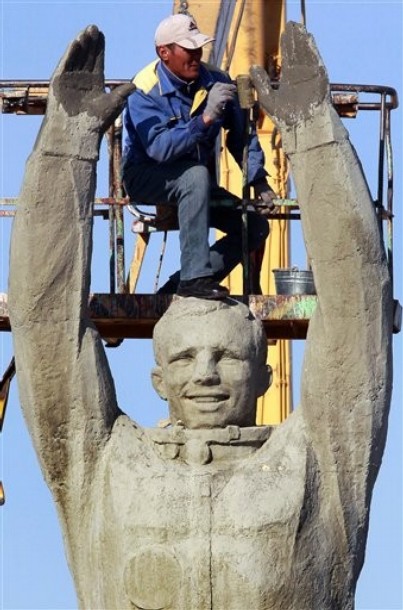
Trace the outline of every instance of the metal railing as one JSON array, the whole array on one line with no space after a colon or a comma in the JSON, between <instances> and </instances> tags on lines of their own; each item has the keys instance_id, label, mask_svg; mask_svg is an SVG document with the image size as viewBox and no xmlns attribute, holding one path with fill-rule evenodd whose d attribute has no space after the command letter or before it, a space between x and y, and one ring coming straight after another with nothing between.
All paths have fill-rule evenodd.
<instances>
[{"instance_id":1,"label":"metal railing","mask_svg":"<svg viewBox=\"0 0 403 610\"><path fill-rule=\"evenodd\" d=\"M340 116L344 118L355 118L360 111L379 111L378 167L376 195L374 202L382 234L384 221L386 224L386 234L385 238L390 275L393 280L393 186L394 180L392 143L391 136L391 111L399 106L396 90L387 86L352 84L330 84L333 103ZM109 289L111 294L126 292L124 232L124 218L123 207L130 202L125 198L121 177L122 141L122 118L118 117L106 134L108 145L109 167L109 190L108 197L95 199L95 214L109 220L109 246L110 250L109 269ZM45 114L49 81L4 80L0 82L0 112L4 114L39 115ZM282 200L283 210L273 218L284 219L299 219L297 203L292 200ZM2 198L0 202L0 217L10 217L14 215L15 198ZM128 80L106 80L105 87L110 90Z\"/></svg>"}]
</instances>

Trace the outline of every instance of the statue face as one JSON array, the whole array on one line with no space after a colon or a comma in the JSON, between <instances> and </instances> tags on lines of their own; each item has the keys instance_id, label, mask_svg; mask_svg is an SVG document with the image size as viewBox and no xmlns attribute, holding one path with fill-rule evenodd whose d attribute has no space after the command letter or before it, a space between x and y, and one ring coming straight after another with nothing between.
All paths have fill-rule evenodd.
<instances>
[{"instance_id":1,"label":"statue face","mask_svg":"<svg viewBox=\"0 0 403 610\"><path fill-rule=\"evenodd\" d=\"M233 317L224 310L198 317L184 317L172 323L165 341L165 348L162 366L156 368L153 373L154 386L162 397L168 400L172 424L181 420L187 428L210 428L231 425L249 426L255 424L256 408L256 397L264 393L269 385L267 367L257 367L251 326L237 316Z\"/></svg>"}]
</instances>

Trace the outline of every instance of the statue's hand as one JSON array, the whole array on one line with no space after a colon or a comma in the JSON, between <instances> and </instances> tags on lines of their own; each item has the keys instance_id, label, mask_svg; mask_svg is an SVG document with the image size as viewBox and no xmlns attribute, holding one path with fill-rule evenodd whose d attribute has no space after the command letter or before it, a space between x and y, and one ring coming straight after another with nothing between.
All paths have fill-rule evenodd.
<instances>
[{"instance_id":1,"label":"statue's hand","mask_svg":"<svg viewBox=\"0 0 403 610\"><path fill-rule=\"evenodd\" d=\"M268 76L264 69L255 65L251 69L251 77L258 94L259 101L264 110L280 126L292 126L312 116L313 111L329 94L328 80L325 68L313 39L302 25L292 22L288 22L281 39L282 63L280 82L278 89L274 89L270 84Z\"/></svg>"},{"instance_id":2,"label":"statue's hand","mask_svg":"<svg viewBox=\"0 0 403 610\"><path fill-rule=\"evenodd\" d=\"M135 88L134 84L128 83L119 86L109 93L104 92L104 36L96 26L89 26L70 44L54 73L50 83L45 127L41 134L41 146L48 151L75 155L91 158L97 157L99 141L103 133L123 109L127 97ZM93 144L88 140L89 136Z\"/></svg>"}]
</instances>

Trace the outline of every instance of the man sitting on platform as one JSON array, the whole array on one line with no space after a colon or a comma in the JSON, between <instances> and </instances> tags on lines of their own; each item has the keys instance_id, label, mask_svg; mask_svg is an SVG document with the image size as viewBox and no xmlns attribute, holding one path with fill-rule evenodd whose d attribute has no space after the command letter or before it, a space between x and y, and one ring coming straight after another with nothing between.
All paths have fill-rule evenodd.
<instances>
[{"instance_id":1,"label":"man sitting on platform","mask_svg":"<svg viewBox=\"0 0 403 610\"><path fill-rule=\"evenodd\" d=\"M227 74L202 62L202 47L215 39L199 32L195 21L184 14L175 14L163 20L155 32L155 42L158 59L141 70L134 80L137 89L129 98L125 118L127 136L124 150L123 177L126 190L132 200L150 204L176 205L178 210L181 267L159 291L186 296L219 299L228 296L228 290L219 284L242 259L242 218L239 199L224 189L218 187L215 175L215 159L216 141L222 128L228 131L227 146L240 167L242 162L244 131L244 117L236 93L236 88ZM249 145L248 180L269 210L274 209L274 193L267 183L264 167L264 157L255 132L251 132ZM269 233L268 221L252 209L248 214L249 250L254 251L263 244ZM214 227L227 234L209 248L209 227ZM221 200L221 205L210 207L211 200Z\"/></svg>"}]
</instances>

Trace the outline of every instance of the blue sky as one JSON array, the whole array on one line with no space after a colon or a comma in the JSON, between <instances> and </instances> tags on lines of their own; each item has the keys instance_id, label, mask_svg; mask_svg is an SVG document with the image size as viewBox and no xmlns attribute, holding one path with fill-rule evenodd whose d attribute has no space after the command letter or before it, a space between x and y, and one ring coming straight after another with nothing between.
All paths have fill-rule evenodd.
<instances>
[{"instance_id":1,"label":"blue sky","mask_svg":"<svg viewBox=\"0 0 403 610\"><path fill-rule=\"evenodd\" d=\"M69 610L77 608L74 590L65 559L57 520L50 495L44 484L20 411L14 382L1 442L1 477L6 487L7 503L0 511L1 543L0 607L6 610ZM172 10L172 2L80 2L33 2L1 1L0 79L48 79L69 41L88 24L95 23L106 35L106 78L130 78L146 63L154 58L153 33L158 22ZM306 0L307 28L314 34L332 82L393 85L402 96L402 1L361 2L313 1ZM357 610L402 610L402 374L402 334L394 337L395 359L395 382L388 439L383 465L374 492L366 561L358 586ZM150 341L130 340L108 354L115 379L120 406L142 425L154 425L165 413L165 406L153 392L149 378L152 356ZM32 147L41 118L0 115L0 197L17 196L20 187L26 159ZM401 146L402 114L400 108L392 113L392 128L395 168L395 294L402 302L402 150ZM378 119L373 113L363 113L355 120L345 122L362 161L372 192L376 194ZM108 244L105 223L97 219L92 290L102 292L108 291ZM1 260L0 269L0 292L6 292L7 286L10 219L0 219ZM139 291L151 292L153 283L152 274L158 257L156 244L151 250ZM4 334L0 336L0 375L12 356L11 337ZM169 253L163 269L163 281L179 261L176 240L168 246ZM107 172L104 153L99 166L98 196L107 196ZM301 343L295 351L295 394L298 401L299 370ZM288 3L288 17L299 20L299 2ZM296 239L292 260L302 256L300 241ZM128 231L126 240L129 252L133 237Z\"/></svg>"}]
</instances>

